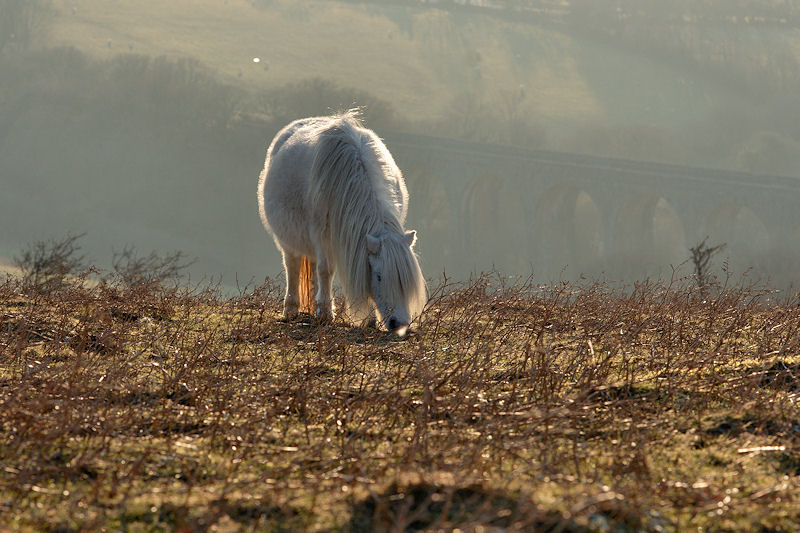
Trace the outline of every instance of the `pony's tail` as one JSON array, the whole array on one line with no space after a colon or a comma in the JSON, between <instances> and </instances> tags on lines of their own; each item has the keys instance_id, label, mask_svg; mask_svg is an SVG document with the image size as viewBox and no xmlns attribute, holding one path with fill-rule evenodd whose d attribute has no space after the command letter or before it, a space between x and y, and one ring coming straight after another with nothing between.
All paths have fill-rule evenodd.
<instances>
[{"instance_id":1,"label":"pony's tail","mask_svg":"<svg viewBox=\"0 0 800 533\"><path fill-rule=\"evenodd\" d=\"M313 275L312 265L308 257L304 255L301 260L301 265L299 279L299 311L305 313L314 314Z\"/></svg>"}]
</instances>

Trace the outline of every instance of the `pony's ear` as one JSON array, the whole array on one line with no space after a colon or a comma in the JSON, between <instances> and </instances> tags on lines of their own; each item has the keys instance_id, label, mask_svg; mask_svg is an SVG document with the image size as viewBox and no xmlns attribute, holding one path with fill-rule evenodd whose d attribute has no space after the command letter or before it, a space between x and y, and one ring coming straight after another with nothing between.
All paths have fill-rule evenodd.
<instances>
[{"instance_id":1,"label":"pony's ear","mask_svg":"<svg viewBox=\"0 0 800 533\"><path fill-rule=\"evenodd\" d=\"M368 234L366 235L367 245L367 250L369 254L376 255L380 253L381 247L381 243L380 239L372 235Z\"/></svg>"},{"instance_id":2,"label":"pony's ear","mask_svg":"<svg viewBox=\"0 0 800 533\"><path fill-rule=\"evenodd\" d=\"M416 232L415 230L411 230L407 232L404 234L405 240L409 247L413 247L415 243L416 239Z\"/></svg>"}]
</instances>

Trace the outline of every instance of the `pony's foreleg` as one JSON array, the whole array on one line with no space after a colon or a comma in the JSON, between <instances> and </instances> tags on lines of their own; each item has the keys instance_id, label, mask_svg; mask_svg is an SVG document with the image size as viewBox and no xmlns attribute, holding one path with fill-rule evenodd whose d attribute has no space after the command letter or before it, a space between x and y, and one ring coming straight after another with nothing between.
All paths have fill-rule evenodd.
<instances>
[{"instance_id":1,"label":"pony's foreleg","mask_svg":"<svg viewBox=\"0 0 800 533\"><path fill-rule=\"evenodd\" d=\"M334 306L332 298L332 282L334 273L324 255L320 254L316 266L316 279L317 283L316 302L316 315L322 319L332 319L334 316Z\"/></svg>"},{"instance_id":2,"label":"pony's foreleg","mask_svg":"<svg viewBox=\"0 0 800 533\"><path fill-rule=\"evenodd\" d=\"M283 314L284 319L288 319L297 315L299 304L299 280L301 265L301 256L284 251L283 256L284 267L286 275L286 289Z\"/></svg>"}]
</instances>

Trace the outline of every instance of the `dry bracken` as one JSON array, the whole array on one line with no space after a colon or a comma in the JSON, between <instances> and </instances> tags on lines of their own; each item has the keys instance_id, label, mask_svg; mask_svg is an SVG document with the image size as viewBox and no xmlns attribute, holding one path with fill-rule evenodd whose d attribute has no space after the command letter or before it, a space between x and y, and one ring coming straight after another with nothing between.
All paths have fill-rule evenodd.
<instances>
[{"instance_id":1,"label":"dry bracken","mask_svg":"<svg viewBox=\"0 0 800 533\"><path fill-rule=\"evenodd\" d=\"M17 281L0 285L0 519L3 527L27 530L150 529L287 530L505 530L582 531L789 530L800 521L797 498L800 481L800 301L751 288L722 288L702 294L690 281L665 284L645 282L621 291L600 284L539 287L529 280L510 282L495 274L456 284L441 282L407 340L337 322L280 321L280 288L269 282L229 298L211 289L76 283L51 293L24 294Z\"/></svg>"}]
</instances>

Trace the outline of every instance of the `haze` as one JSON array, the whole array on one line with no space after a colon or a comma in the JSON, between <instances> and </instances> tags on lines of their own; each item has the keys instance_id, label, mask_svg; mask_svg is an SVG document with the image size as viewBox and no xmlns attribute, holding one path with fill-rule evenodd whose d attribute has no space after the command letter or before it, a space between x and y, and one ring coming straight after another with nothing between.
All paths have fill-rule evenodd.
<instances>
[{"instance_id":1,"label":"haze","mask_svg":"<svg viewBox=\"0 0 800 533\"><path fill-rule=\"evenodd\" d=\"M216 278L228 287L281 274L280 256L258 220L255 191L267 144L280 127L293 119L363 105L365 123L383 137L406 175L411 198L407 227L418 230L423 269L432 278L443 272L460 277L497 267L504 275L533 275L542 282L582 277L628 281L692 273L690 248L706 239L709 246L725 244L712 263L713 272L786 287L797 281L800 265L800 9L794 2L609 0L373 1L222 0L109 2L97 0L0 0L0 261L6 264L29 242L85 232L80 244L92 263L109 269L113 251L129 246L146 253L179 251L198 260L191 266L192 279Z\"/></svg>"}]
</instances>

